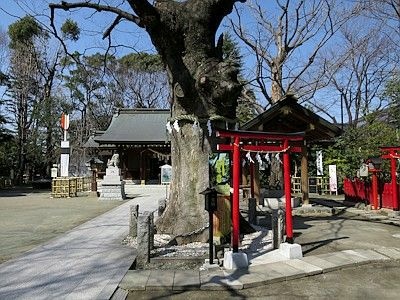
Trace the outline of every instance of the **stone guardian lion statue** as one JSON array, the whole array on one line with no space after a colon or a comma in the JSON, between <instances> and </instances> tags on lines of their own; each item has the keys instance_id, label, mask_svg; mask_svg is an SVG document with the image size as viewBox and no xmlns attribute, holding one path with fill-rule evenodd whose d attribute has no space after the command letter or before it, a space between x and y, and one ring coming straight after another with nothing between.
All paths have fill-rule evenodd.
<instances>
[{"instance_id":1,"label":"stone guardian lion statue","mask_svg":"<svg viewBox=\"0 0 400 300\"><path fill-rule=\"evenodd\" d=\"M113 154L111 158L111 159L108 160L107 165L109 167L118 167L119 165L119 154Z\"/></svg>"}]
</instances>

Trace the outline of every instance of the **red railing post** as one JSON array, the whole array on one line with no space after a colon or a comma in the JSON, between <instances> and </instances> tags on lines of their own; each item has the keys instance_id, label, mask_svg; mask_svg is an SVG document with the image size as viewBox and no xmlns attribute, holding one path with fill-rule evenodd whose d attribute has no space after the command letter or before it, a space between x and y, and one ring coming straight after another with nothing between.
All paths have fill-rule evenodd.
<instances>
[{"instance_id":1,"label":"red railing post","mask_svg":"<svg viewBox=\"0 0 400 300\"><path fill-rule=\"evenodd\" d=\"M373 170L372 173L372 187L373 205L375 210L379 209L378 208L378 185L377 170Z\"/></svg>"},{"instance_id":2,"label":"red railing post","mask_svg":"<svg viewBox=\"0 0 400 300\"><path fill-rule=\"evenodd\" d=\"M392 189L392 204L393 210L399 210L399 206L398 191L397 185L396 166L397 168L396 160L393 158L391 158L391 171Z\"/></svg>"}]
</instances>

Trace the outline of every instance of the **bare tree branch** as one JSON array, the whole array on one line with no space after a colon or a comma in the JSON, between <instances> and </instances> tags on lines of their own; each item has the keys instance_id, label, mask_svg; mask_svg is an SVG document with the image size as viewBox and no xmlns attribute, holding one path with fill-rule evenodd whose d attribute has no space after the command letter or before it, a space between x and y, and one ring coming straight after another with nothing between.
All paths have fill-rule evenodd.
<instances>
[{"instance_id":1,"label":"bare tree branch","mask_svg":"<svg viewBox=\"0 0 400 300\"><path fill-rule=\"evenodd\" d=\"M103 35L103 39L104 39L110 36L112 30L119 24L122 19L123 18L119 15L118 15L113 22L104 33Z\"/></svg>"},{"instance_id":2,"label":"bare tree branch","mask_svg":"<svg viewBox=\"0 0 400 300\"><path fill-rule=\"evenodd\" d=\"M50 3L49 6L52 14L54 17L54 9L61 9L67 11L71 9L78 8L89 8L94 9L97 11L104 11L113 13L134 23L143 28L143 24L141 23L141 19L137 16L129 13L116 7L105 5L98 4L87 2L80 2L72 3L61 1L61 4L54 3ZM133 2L138 2L137 0Z\"/></svg>"},{"instance_id":3,"label":"bare tree branch","mask_svg":"<svg viewBox=\"0 0 400 300\"><path fill-rule=\"evenodd\" d=\"M292 92L305 96L305 91L296 90L301 86L300 82L304 81L303 76L313 68L316 57L332 37L353 15L352 8L345 11L337 12L334 0L298 1L289 0L281 1L275 0L275 9L277 16L273 18L265 13L266 9L255 0L250 8L257 22L256 26L250 29L242 21L240 12L236 10L237 23L231 22L234 31L257 58L256 67L259 85L262 94L266 95L266 85L270 86L269 96L265 99L274 102L279 101L285 93ZM311 89L307 87L309 93L314 93L317 86ZM271 74L265 76L266 71ZM319 84L319 80L312 81ZM264 79L270 78L269 82ZM305 48L305 52L300 51Z\"/></svg>"}]
</instances>

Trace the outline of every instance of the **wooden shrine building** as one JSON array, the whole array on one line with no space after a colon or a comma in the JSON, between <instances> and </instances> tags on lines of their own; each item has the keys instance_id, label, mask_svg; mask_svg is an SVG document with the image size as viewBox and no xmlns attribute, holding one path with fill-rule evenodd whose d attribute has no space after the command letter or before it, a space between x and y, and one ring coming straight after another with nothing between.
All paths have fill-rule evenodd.
<instances>
[{"instance_id":1,"label":"wooden shrine building","mask_svg":"<svg viewBox=\"0 0 400 300\"><path fill-rule=\"evenodd\" d=\"M94 137L94 141L99 144L99 148L114 149L114 152L119 154L120 158L120 166L123 178L138 183L156 184L160 183L160 167L165 164L170 164L170 152L171 150L166 131L166 124L170 115L170 111L162 109L119 109L114 115L110 124L106 131L100 135Z\"/></svg>"},{"instance_id":2,"label":"wooden shrine building","mask_svg":"<svg viewBox=\"0 0 400 300\"><path fill-rule=\"evenodd\" d=\"M301 159L301 181L302 199L304 204L308 204L309 200L308 152L308 147L313 144L323 144L330 141L341 133L341 129L335 125L322 118L315 113L299 104L294 96L288 95L286 98L278 102L266 111L243 125L241 128L242 130L266 132L292 133L301 132L305 132L304 141L302 146ZM259 190L256 195L260 193Z\"/></svg>"}]
</instances>

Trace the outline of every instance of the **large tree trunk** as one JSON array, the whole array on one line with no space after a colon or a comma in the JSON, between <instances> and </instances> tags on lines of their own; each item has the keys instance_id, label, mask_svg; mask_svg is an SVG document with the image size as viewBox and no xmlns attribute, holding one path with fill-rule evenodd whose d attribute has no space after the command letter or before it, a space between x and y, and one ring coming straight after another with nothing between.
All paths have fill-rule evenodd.
<instances>
[{"instance_id":1,"label":"large tree trunk","mask_svg":"<svg viewBox=\"0 0 400 300\"><path fill-rule=\"evenodd\" d=\"M237 100L241 91L241 87L237 79L238 66L222 60L222 44L215 45L215 34L220 21L230 11L226 10L221 11L210 9L212 1L191 2L197 5L160 2L158 9L163 10L160 21L161 25L154 30L148 29L154 43L167 66L173 97L171 122L178 120L179 130L173 129L171 136L173 176L170 197L166 210L157 225L158 230L176 235L192 235L194 239L202 240L207 227L208 218L204 208L204 196L198 194L209 186L209 168L208 164L211 145L214 141L209 136L207 123L210 119L214 131L218 125L213 118L234 119L237 105Z\"/></svg>"},{"instance_id":2,"label":"large tree trunk","mask_svg":"<svg viewBox=\"0 0 400 300\"><path fill-rule=\"evenodd\" d=\"M196 240L198 236L203 234L207 221L207 215L204 209L204 196L199 195L199 192L209 186L208 165L208 160L210 149L207 139L204 139L203 130L197 127L193 128L192 124L184 124L179 132L174 131L172 135L172 145L171 149L172 157L173 177L171 187L170 198L166 209L157 226L160 231L177 235L194 235Z\"/></svg>"}]
</instances>

